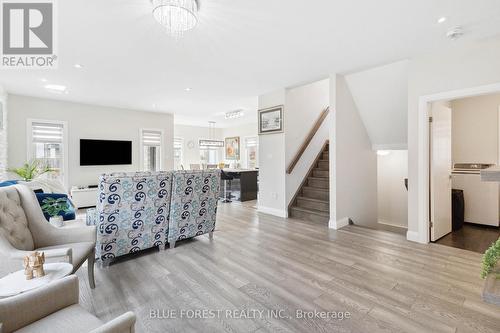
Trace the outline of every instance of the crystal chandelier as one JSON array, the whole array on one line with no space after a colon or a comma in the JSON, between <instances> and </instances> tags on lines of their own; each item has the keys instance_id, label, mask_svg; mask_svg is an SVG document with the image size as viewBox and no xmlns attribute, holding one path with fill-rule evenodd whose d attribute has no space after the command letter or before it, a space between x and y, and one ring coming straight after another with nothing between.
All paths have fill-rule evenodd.
<instances>
[{"instance_id":1,"label":"crystal chandelier","mask_svg":"<svg viewBox=\"0 0 500 333\"><path fill-rule=\"evenodd\" d=\"M153 7L153 16L161 25L165 27L170 34L176 37L182 36L184 32L192 29L197 25L198 19L198 0L151 0Z\"/></svg>"}]
</instances>

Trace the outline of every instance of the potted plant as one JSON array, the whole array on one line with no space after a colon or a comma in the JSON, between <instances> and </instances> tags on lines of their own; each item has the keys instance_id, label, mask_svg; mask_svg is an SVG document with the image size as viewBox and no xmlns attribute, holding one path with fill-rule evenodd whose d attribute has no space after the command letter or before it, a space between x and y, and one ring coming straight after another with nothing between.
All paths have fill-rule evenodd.
<instances>
[{"instance_id":1,"label":"potted plant","mask_svg":"<svg viewBox=\"0 0 500 333\"><path fill-rule=\"evenodd\" d=\"M41 207L42 211L50 216L49 221L52 224L60 228L63 224L63 218L61 215L71 211L70 203L69 205L67 198L63 197L59 198L46 197L41 203Z\"/></svg>"},{"instance_id":2,"label":"potted plant","mask_svg":"<svg viewBox=\"0 0 500 333\"><path fill-rule=\"evenodd\" d=\"M47 165L41 165L40 161L36 160L32 160L27 162L20 168L9 169L11 172L15 173L22 178L26 182L30 181L39 176L48 172L55 171Z\"/></svg>"},{"instance_id":3,"label":"potted plant","mask_svg":"<svg viewBox=\"0 0 500 333\"><path fill-rule=\"evenodd\" d=\"M485 253L483 257L481 277L486 280L483 292L483 298L486 302L495 304L500 305L500 239L498 239Z\"/></svg>"}]
</instances>

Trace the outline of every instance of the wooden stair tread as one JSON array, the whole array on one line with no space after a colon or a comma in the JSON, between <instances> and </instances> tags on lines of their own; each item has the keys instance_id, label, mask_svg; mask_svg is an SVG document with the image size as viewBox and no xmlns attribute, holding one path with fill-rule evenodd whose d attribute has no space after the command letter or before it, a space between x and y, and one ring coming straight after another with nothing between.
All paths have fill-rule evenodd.
<instances>
[{"instance_id":1,"label":"wooden stair tread","mask_svg":"<svg viewBox=\"0 0 500 333\"><path fill-rule=\"evenodd\" d=\"M328 177L321 177L313 176L309 176L308 179L319 180L327 180L330 178Z\"/></svg>"},{"instance_id":2,"label":"wooden stair tread","mask_svg":"<svg viewBox=\"0 0 500 333\"><path fill-rule=\"evenodd\" d=\"M316 202L323 203L329 203L329 201L328 200L324 200L313 198L311 198L303 196L298 196L297 199L303 200Z\"/></svg>"},{"instance_id":3,"label":"wooden stair tread","mask_svg":"<svg viewBox=\"0 0 500 333\"><path fill-rule=\"evenodd\" d=\"M330 216L329 212L322 211L318 210L305 208L294 206L292 206L291 209L293 211L298 211L321 216L325 217L329 217Z\"/></svg>"},{"instance_id":4,"label":"wooden stair tread","mask_svg":"<svg viewBox=\"0 0 500 333\"><path fill-rule=\"evenodd\" d=\"M325 192L329 193L329 189L327 188L322 188L307 186L303 186L302 189L317 191L321 192Z\"/></svg>"},{"instance_id":5,"label":"wooden stair tread","mask_svg":"<svg viewBox=\"0 0 500 333\"><path fill-rule=\"evenodd\" d=\"M290 217L298 219L305 220L317 223L328 223L330 216L330 205L329 196L330 198L329 180L330 176L329 171L329 149L328 142L323 146L324 148L317 156L311 165L309 170L288 208Z\"/></svg>"}]
</instances>

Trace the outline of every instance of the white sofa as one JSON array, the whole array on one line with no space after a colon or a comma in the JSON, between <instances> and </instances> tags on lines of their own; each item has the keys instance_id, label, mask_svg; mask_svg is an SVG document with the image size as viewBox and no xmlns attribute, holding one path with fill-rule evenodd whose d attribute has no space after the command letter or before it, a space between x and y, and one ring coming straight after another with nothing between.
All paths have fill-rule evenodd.
<instances>
[{"instance_id":1,"label":"white sofa","mask_svg":"<svg viewBox=\"0 0 500 333\"><path fill-rule=\"evenodd\" d=\"M20 333L40 333L44 332L57 333L88 333L133 333L136 319L134 313L128 312L106 323L89 313L79 305L79 293L78 278L73 275L51 283L46 286L15 296L0 300L0 333L7 333L15 332Z\"/></svg>"}]
</instances>

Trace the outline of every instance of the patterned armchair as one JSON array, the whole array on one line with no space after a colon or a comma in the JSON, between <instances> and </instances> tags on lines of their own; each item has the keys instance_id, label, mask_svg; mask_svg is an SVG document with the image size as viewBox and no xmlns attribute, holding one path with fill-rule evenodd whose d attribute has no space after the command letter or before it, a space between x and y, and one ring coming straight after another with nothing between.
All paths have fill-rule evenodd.
<instances>
[{"instance_id":1,"label":"patterned armchair","mask_svg":"<svg viewBox=\"0 0 500 333\"><path fill-rule=\"evenodd\" d=\"M212 170L192 171L177 171L173 173L171 208L167 237L167 241L172 249L177 241L209 233L211 238L215 228L217 205L219 197L220 181L220 170Z\"/></svg>"},{"instance_id":2,"label":"patterned armchair","mask_svg":"<svg viewBox=\"0 0 500 333\"><path fill-rule=\"evenodd\" d=\"M171 198L172 172L160 172L150 173L140 172L138 173L118 173L107 175L101 175L99 183L99 196L96 209L98 214L97 229L97 257L101 259L104 265L109 264L112 259L126 254L153 247L158 247L162 250L165 246L165 235L168 231L168 222Z\"/></svg>"}]
</instances>

